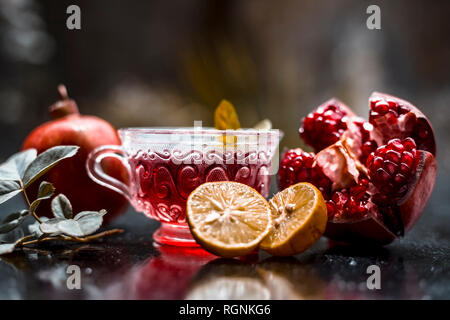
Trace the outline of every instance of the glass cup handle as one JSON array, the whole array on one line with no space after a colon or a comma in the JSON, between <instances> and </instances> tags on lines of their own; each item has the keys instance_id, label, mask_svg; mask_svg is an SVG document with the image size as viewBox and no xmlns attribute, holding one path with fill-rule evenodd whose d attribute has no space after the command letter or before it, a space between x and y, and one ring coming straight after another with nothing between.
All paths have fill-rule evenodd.
<instances>
[{"instance_id":1,"label":"glass cup handle","mask_svg":"<svg viewBox=\"0 0 450 320\"><path fill-rule=\"evenodd\" d=\"M87 173L92 180L99 184L112 190L117 192L125 197L130 201L131 199L129 188L126 184L122 182L117 179L112 177L104 172L101 163L103 159L108 158L115 158L121 161L122 165L124 165L127 170L128 175L130 176L130 167L122 149L121 146L115 145L107 145L98 147L91 152L88 156L86 164Z\"/></svg>"}]
</instances>

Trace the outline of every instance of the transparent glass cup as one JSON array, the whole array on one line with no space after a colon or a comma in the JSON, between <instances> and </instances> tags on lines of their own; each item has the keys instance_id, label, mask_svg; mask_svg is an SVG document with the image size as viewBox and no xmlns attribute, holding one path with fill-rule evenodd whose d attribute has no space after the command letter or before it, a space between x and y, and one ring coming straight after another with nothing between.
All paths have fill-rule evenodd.
<instances>
[{"instance_id":1,"label":"transparent glass cup","mask_svg":"<svg viewBox=\"0 0 450 320\"><path fill-rule=\"evenodd\" d=\"M258 130L250 129L228 130L219 130L207 128L125 128L118 131L122 142L121 146L109 145L100 147L92 151L88 157L87 164L88 174L94 181L119 193L126 197L136 210L162 223L154 235L154 239L157 243L184 246L196 246L187 225L185 213L186 201L190 193L202 183L214 181L235 181L249 185L266 197L268 196L270 187L270 175L276 173L278 164L278 145L283 133L278 130ZM129 179L128 185L108 175L103 171L101 161L109 157L119 159L128 171Z\"/></svg>"}]
</instances>

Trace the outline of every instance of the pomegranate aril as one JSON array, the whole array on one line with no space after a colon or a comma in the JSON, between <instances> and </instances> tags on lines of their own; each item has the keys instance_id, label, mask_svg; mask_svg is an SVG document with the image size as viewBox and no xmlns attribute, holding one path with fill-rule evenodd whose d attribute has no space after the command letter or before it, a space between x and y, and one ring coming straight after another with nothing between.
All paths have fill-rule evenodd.
<instances>
[{"instance_id":1,"label":"pomegranate aril","mask_svg":"<svg viewBox=\"0 0 450 320\"><path fill-rule=\"evenodd\" d=\"M407 166L412 167L412 166L414 162L413 156L410 152L406 151L405 150L402 154L401 158L401 162L402 164L406 164Z\"/></svg>"},{"instance_id":2,"label":"pomegranate aril","mask_svg":"<svg viewBox=\"0 0 450 320\"><path fill-rule=\"evenodd\" d=\"M299 131L302 139L309 145L313 147L315 151L319 151L338 141L340 137L345 131L347 128L346 119L347 112L342 108L333 103L329 103L322 106L304 118L302 125Z\"/></svg>"},{"instance_id":3,"label":"pomegranate aril","mask_svg":"<svg viewBox=\"0 0 450 320\"><path fill-rule=\"evenodd\" d=\"M395 163L399 163L401 159L401 154L398 152L394 150L388 150L386 153L385 157L386 159L391 161Z\"/></svg>"},{"instance_id":4,"label":"pomegranate aril","mask_svg":"<svg viewBox=\"0 0 450 320\"><path fill-rule=\"evenodd\" d=\"M364 204L360 203L359 204L357 207L357 213L361 214L365 213L367 209Z\"/></svg>"},{"instance_id":5,"label":"pomegranate aril","mask_svg":"<svg viewBox=\"0 0 450 320\"><path fill-rule=\"evenodd\" d=\"M394 180L397 185L404 185L406 181L406 177L403 174L399 173L397 175L396 173Z\"/></svg>"},{"instance_id":6,"label":"pomegranate aril","mask_svg":"<svg viewBox=\"0 0 450 320\"><path fill-rule=\"evenodd\" d=\"M370 155L371 151L372 153L376 147L376 143L373 141L368 141L364 143L362 147L362 153L368 155Z\"/></svg>"},{"instance_id":7,"label":"pomegranate aril","mask_svg":"<svg viewBox=\"0 0 450 320\"><path fill-rule=\"evenodd\" d=\"M316 166L314 162L314 155L306 152L298 148L296 149L289 150L284 154L281 166L278 175L278 180L280 189L284 189L293 184L300 182L309 182L316 186L322 193L326 200L329 198L331 186L331 182L323 173L320 167Z\"/></svg>"},{"instance_id":8,"label":"pomegranate aril","mask_svg":"<svg viewBox=\"0 0 450 320\"><path fill-rule=\"evenodd\" d=\"M359 184L363 186L368 187L369 185L369 180L367 179L362 178L361 180L360 178Z\"/></svg>"},{"instance_id":9,"label":"pomegranate aril","mask_svg":"<svg viewBox=\"0 0 450 320\"><path fill-rule=\"evenodd\" d=\"M385 160L384 163L384 167L386 170L391 176L395 174L398 168L398 166L397 164L392 162L388 160Z\"/></svg>"},{"instance_id":10,"label":"pomegranate aril","mask_svg":"<svg viewBox=\"0 0 450 320\"><path fill-rule=\"evenodd\" d=\"M341 192L338 191L333 194L332 199L332 200L336 205L341 207L341 208L346 204L348 200L348 196L345 190L341 190L343 191Z\"/></svg>"},{"instance_id":11,"label":"pomegranate aril","mask_svg":"<svg viewBox=\"0 0 450 320\"><path fill-rule=\"evenodd\" d=\"M391 202L390 198L386 195L379 193L376 194L372 196L372 201L378 205L387 205L391 203Z\"/></svg>"},{"instance_id":12,"label":"pomegranate aril","mask_svg":"<svg viewBox=\"0 0 450 320\"><path fill-rule=\"evenodd\" d=\"M363 186L357 185L359 186L356 186L351 189L351 193L353 197L357 200L361 200L364 196L366 191L366 188Z\"/></svg>"},{"instance_id":13,"label":"pomegranate aril","mask_svg":"<svg viewBox=\"0 0 450 320\"><path fill-rule=\"evenodd\" d=\"M389 194L393 192L394 190L394 185L392 183L388 183L384 185L383 184L381 191L386 194Z\"/></svg>"},{"instance_id":14,"label":"pomegranate aril","mask_svg":"<svg viewBox=\"0 0 450 320\"><path fill-rule=\"evenodd\" d=\"M389 109L389 105L386 101L382 100L374 104L373 110L378 113L381 114L385 114Z\"/></svg>"},{"instance_id":15,"label":"pomegranate aril","mask_svg":"<svg viewBox=\"0 0 450 320\"><path fill-rule=\"evenodd\" d=\"M401 142L401 140L399 139L393 139L388 142L388 147L389 147L400 153L402 153L405 149L405 148Z\"/></svg>"},{"instance_id":16,"label":"pomegranate aril","mask_svg":"<svg viewBox=\"0 0 450 320\"><path fill-rule=\"evenodd\" d=\"M334 205L332 201L327 201L326 203L328 215L330 217L332 217L336 212Z\"/></svg>"},{"instance_id":17,"label":"pomegranate aril","mask_svg":"<svg viewBox=\"0 0 450 320\"><path fill-rule=\"evenodd\" d=\"M305 154L303 157L303 162L304 166L308 167L312 167L313 166L314 158L314 157L309 154Z\"/></svg>"},{"instance_id":18,"label":"pomegranate aril","mask_svg":"<svg viewBox=\"0 0 450 320\"><path fill-rule=\"evenodd\" d=\"M394 111L390 110L385 116L386 116L387 122L391 125L393 125L397 123L398 114Z\"/></svg>"},{"instance_id":19,"label":"pomegranate aril","mask_svg":"<svg viewBox=\"0 0 450 320\"><path fill-rule=\"evenodd\" d=\"M370 109L373 109L378 102L382 100L380 97L372 97L369 101L369 105Z\"/></svg>"},{"instance_id":20,"label":"pomegranate aril","mask_svg":"<svg viewBox=\"0 0 450 320\"><path fill-rule=\"evenodd\" d=\"M309 177L309 173L308 169L304 168L300 170L297 175L297 179L300 181L307 181Z\"/></svg>"},{"instance_id":21,"label":"pomegranate aril","mask_svg":"<svg viewBox=\"0 0 450 320\"><path fill-rule=\"evenodd\" d=\"M416 149L416 145L415 141L411 138L407 137L409 138L407 138L403 140L403 144L406 150L411 151Z\"/></svg>"},{"instance_id":22,"label":"pomegranate aril","mask_svg":"<svg viewBox=\"0 0 450 320\"><path fill-rule=\"evenodd\" d=\"M369 175L374 185L380 193L391 198L391 200L383 199L379 197L374 198L377 203L393 203L405 194L408 182L412 174L415 167L415 156L416 152L414 139L410 138L403 139L405 140L395 139L390 140L386 146L382 146L372 153L370 157L373 161L367 163Z\"/></svg>"},{"instance_id":23,"label":"pomegranate aril","mask_svg":"<svg viewBox=\"0 0 450 320\"><path fill-rule=\"evenodd\" d=\"M378 147L376 150L377 155L383 157L386 153L389 150L385 147L387 146L380 146L382 147Z\"/></svg>"},{"instance_id":24,"label":"pomegranate aril","mask_svg":"<svg viewBox=\"0 0 450 320\"><path fill-rule=\"evenodd\" d=\"M390 108L396 108L397 106L397 102L391 99L387 99L387 102Z\"/></svg>"},{"instance_id":25,"label":"pomegranate aril","mask_svg":"<svg viewBox=\"0 0 450 320\"><path fill-rule=\"evenodd\" d=\"M400 172L401 173L405 175L409 175L409 174L411 171L411 167L404 163L403 162L400 166L399 170Z\"/></svg>"},{"instance_id":26,"label":"pomegranate aril","mask_svg":"<svg viewBox=\"0 0 450 320\"><path fill-rule=\"evenodd\" d=\"M403 105L399 105L397 109L400 115L401 114L405 114L409 112L410 110L407 106Z\"/></svg>"},{"instance_id":27,"label":"pomegranate aril","mask_svg":"<svg viewBox=\"0 0 450 320\"><path fill-rule=\"evenodd\" d=\"M382 168L378 168L376 172L376 181L379 181L381 183L387 183L391 178L391 177L388 172L387 172Z\"/></svg>"},{"instance_id":28,"label":"pomegranate aril","mask_svg":"<svg viewBox=\"0 0 450 320\"><path fill-rule=\"evenodd\" d=\"M376 171L378 169L383 167L384 162L382 157L375 157L373 161L373 170Z\"/></svg>"}]
</instances>

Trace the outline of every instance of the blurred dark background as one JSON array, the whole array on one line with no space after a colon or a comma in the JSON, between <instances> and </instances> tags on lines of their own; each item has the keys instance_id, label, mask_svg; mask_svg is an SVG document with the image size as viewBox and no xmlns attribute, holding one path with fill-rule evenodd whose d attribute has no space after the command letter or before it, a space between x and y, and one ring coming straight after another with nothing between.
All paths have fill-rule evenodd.
<instances>
[{"instance_id":1,"label":"blurred dark background","mask_svg":"<svg viewBox=\"0 0 450 320\"><path fill-rule=\"evenodd\" d=\"M117 127L134 126L191 126L194 120L203 120L204 125L212 125L214 108L223 97L235 103L243 125L248 127L265 118L271 119L275 127L286 132L281 146L303 146L297 132L302 117L325 100L334 96L346 102L361 115L367 117L367 98L373 90L386 92L413 102L429 117L435 129L438 145L438 179L429 214L436 217L449 212L450 138L449 111L450 89L450 1L312 1L235 0L231 1L183 0L161 1L115 1L111 0L71 1L0 0L0 160L17 151L26 135L37 125L49 119L46 108L57 99L56 85L61 82L67 85L71 96L77 100L82 113L101 116ZM381 30L369 30L366 26L366 9L372 3L381 7ZM66 9L72 3L81 7L81 30L66 29Z\"/></svg>"}]
</instances>

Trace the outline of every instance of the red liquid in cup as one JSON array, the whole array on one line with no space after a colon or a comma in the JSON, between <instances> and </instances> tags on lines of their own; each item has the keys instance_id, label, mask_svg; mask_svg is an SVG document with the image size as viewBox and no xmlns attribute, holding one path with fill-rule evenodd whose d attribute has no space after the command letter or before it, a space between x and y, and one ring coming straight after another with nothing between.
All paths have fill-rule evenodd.
<instances>
[{"instance_id":1,"label":"red liquid in cup","mask_svg":"<svg viewBox=\"0 0 450 320\"><path fill-rule=\"evenodd\" d=\"M221 156L222 161L211 162L207 155L195 154L195 164L192 160L182 163L175 159L171 153L160 155L140 153L129 161L132 173L136 175L134 180L136 185L130 187L131 189L134 205L138 210L143 212L150 217L163 223L163 228L164 224L181 225L186 226L185 206L188 196L194 189L204 182L223 181L236 181L250 186L267 198L270 186L270 177L269 172L270 162L263 157L252 158L248 153L239 160L236 153L231 153L232 159L226 160L224 156L215 154L216 161Z\"/></svg>"}]
</instances>

